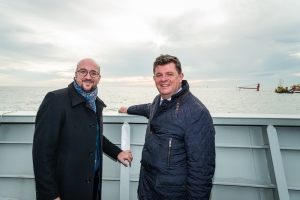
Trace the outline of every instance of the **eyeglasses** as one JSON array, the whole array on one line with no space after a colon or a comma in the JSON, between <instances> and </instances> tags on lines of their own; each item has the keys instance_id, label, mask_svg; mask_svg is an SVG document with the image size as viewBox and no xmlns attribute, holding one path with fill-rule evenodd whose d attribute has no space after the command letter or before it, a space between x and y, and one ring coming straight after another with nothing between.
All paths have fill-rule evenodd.
<instances>
[{"instance_id":1,"label":"eyeglasses","mask_svg":"<svg viewBox=\"0 0 300 200\"><path fill-rule=\"evenodd\" d=\"M77 71L76 71L80 76L84 76L83 77L87 75L88 72L92 78L96 78L100 73L94 70L91 70L89 71L85 69L81 69Z\"/></svg>"}]
</instances>

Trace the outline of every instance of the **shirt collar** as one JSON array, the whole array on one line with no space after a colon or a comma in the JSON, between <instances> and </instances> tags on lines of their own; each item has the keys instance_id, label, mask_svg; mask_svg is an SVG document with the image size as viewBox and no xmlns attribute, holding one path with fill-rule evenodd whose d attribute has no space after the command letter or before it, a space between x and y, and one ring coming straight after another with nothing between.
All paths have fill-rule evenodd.
<instances>
[{"instance_id":1,"label":"shirt collar","mask_svg":"<svg viewBox=\"0 0 300 200\"><path fill-rule=\"evenodd\" d=\"M179 88L179 89L175 94L181 91L182 89L182 87ZM161 97L160 101L160 105L164 99ZM172 97L171 97L166 100L170 101Z\"/></svg>"}]
</instances>

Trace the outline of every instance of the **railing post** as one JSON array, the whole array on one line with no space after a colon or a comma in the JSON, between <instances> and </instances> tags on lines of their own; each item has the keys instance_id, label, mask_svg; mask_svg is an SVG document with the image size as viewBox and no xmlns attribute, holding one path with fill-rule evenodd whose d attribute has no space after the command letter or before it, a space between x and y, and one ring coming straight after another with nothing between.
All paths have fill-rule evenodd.
<instances>
[{"instance_id":1,"label":"railing post","mask_svg":"<svg viewBox=\"0 0 300 200\"><path fill-rule=\"evenodd\" d=\"M289 195L284 169L281 155L279 143L276 130L273 125L269 125L267 128L267 132L269 143L272 160L273 164L276 182L279 198L281 200L290 200Z\"/></svg>"},{"instance_id":2,"label":"railing post","mask_svg":"<svg viewBox=\"0 0 300 200\"><path fill-rule=\"evenodd\" d=\"M120 179L120 200L129 200L129 195L130 179L130 166L126 167L122 165L121 164ZM124 150L130 150L130 127L128 123L127 122L123 122L125 123L122 126L121 145L121 149Z\"/></svg>"}]
</instances>

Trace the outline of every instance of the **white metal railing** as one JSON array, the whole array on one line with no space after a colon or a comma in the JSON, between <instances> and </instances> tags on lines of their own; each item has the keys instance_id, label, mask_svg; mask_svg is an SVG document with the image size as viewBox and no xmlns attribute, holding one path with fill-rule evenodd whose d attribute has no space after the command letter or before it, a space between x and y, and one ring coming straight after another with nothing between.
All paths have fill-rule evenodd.
<instances>
[{"instance_id":1,"label":"white metal railing","mask_svg":"<svg viewBox=\"0 0 300 200\"><path fill-rule=\"evenodd\" d=\"M300 176L298 172L300 165L300 115L257 115L235 114L212 114L216 130L216 171L214 179L211 200L223 199L221 200L231 199L231 195L242 200L248 198L255 199L281 199L288 200L300 199ZM31 148L36 112L20 111L5 113L0 111L1 118L0 131L0 198L29 199L35 199L34 178L32 169ZM104 113L104 135L114 143L119 145L123 149L131 149L134 157L131 168L127 168L106 158L104 159L103 186L103 199L137 199L136 192L139 170L139 161L142 148L147 121L144 117L113 113ZM21 164L17 164L16 160L21 160ZM246 198L244 192L248 194Z\"/></svg>"}]
</instances>

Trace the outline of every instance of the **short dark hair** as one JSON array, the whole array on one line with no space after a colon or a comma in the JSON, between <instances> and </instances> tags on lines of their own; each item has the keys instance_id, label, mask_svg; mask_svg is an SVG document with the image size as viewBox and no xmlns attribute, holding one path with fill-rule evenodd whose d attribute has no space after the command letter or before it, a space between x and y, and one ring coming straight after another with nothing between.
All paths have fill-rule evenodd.
<instances>
[{"instance_id":1,"label":"short dark hair","mask_svg":"<svg viewBox=\"0 0 300 200\"><path fill-rule=\"evenodd\" d=\"M159 65L163 65L171 63L174 63L176 67L177 72L180 74L182 73L181 63L180 62L178 58L177 57L166 54L162 54L158 57L157 57L153 65L153 72L155 75L155 68Z\"/></svg>"}]
</instances>

